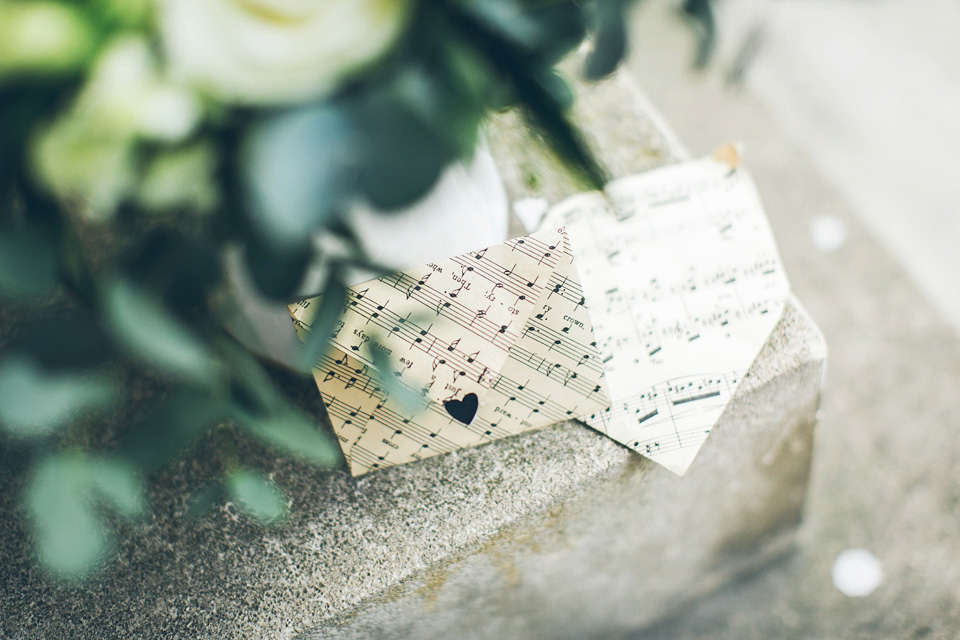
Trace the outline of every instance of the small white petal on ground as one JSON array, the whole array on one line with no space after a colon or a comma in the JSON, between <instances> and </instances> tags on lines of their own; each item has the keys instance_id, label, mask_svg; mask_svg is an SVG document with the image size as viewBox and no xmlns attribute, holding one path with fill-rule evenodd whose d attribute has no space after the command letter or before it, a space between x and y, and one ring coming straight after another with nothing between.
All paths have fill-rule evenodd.
<instances>
[{"instance_id":1,"label":"small white petal on ground","mask_svg":"<svg viewBox=\"0 0 960 640\"><path fill-rule=\"evenodd\" d=\"M881 563L872 553L863 549L848 549L839 554L834 563L832 573L833 585L847 597L866 597L873 593L883 580L883 572Z\"/></svg>"},{"instance_id":2,"label":"small white petal on ground","mask_svg":"<svg viewBox=\"0 0 960 640\"><path fill-rule=\"evenodd\" d=\"M848 235L848 229L846 224L841 218L830 215L819 215L811 220L809 228L811 238L815 247L822 252L831 253L842 247L846 242Z\"/></svg>"}]
</instances>

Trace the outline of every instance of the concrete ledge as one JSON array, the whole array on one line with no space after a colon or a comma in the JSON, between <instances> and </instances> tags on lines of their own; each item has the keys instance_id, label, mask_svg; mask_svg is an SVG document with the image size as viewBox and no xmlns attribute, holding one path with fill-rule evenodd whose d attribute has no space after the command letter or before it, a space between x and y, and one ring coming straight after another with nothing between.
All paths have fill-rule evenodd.
<instances>
[{"instance_id":1,"label":"concrete ledge","mask_svg":"<svg viewBox=\"0 0 960 640\"><path fill-rule=\"evenodd\" d=\"M195 486L217 470L204 450L160 476L151 489L155 513L150 521L120 527L118 557L96 582L76 589L48 584L23 558L28 541L15 515L21 477L15 464L0 470L0 586L0 632L15 638L151 638L492 637L582 637L641 627L667 615L683 599L697 597L745 568L757 566L785 548L800 517L810 462L810 448L825 358L823 337L795 300L790 302L780 323L686 477L679 478L582 425L571 423L354 479L343 471L322 473L246 446L239 452L243 463L269 471L292 497L292 517L282 530L265 530L237 516L231 504L198 522L185 518L186 486ZM682 149L617 78L581 95L582 119L617 176L682 158ZM576 189L518 134L517 124L506 117L490 133L512 191L555 199ZM319 416L322 404L312 382L289 381L288 388ZM624 132L638 139L625 147Z\"/></svg>"},{"instance_id":2,"label":"concrete ledge","mask_svg":"<svg viewBox=\"0 0 960 640\"><path fill-rule=\"evenodd\" d=\"M803 507L825 354L820 333L796 302L791 300L779 325L687 475L682 479L637 456L616 457L615 463L580 478L580 484L535 516L510 526L470 549L445 560L340 617L301 636L304 640L324 638L444 638L448 637L521 638L607 637L648 627L742 573L752 571L789 549ZM555 430L565 440L592 447L601 445L565 426Z\"/></svg>"}]
</instances>

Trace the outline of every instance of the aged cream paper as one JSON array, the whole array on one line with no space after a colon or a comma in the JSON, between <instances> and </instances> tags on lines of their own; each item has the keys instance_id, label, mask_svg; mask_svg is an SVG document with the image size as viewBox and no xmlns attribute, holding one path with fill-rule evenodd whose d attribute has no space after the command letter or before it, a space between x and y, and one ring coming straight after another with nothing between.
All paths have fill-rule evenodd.
<instances>
[{"instance_id":1,"label":"aged cream paper","mask_svg":"<svg viewBox=\"0 0 960 640\"><path fill-rule=\"evenodd\" d=\"M684 474L781 316L789 288L756 188L730 145L708 158L613 181L603 193L583 193L561 202L548 212L543 225L567 228L610 391L611 406L585 417L584 422L679 474Z\"/></svg>"},{"instance_id":2,"label":"aged cream paper","mask_svg":"<svg viewBox=\"0 0 960 640\"><path fill-rule=\"evenodd\" d=\"M609 407L602 364L566 232L555 227L505 243L350 287L343 317L331 338L331 348L315 366L314 375L352 473L356 475L543 427L568 418L583 418ZM291 306L291 313L301 338L308 331L317 305L315 298ZM405 386L417 400L414 405L389 396L384 375ZM390 371L373 371L376 362Z\"/></svg>"}]
</instances>

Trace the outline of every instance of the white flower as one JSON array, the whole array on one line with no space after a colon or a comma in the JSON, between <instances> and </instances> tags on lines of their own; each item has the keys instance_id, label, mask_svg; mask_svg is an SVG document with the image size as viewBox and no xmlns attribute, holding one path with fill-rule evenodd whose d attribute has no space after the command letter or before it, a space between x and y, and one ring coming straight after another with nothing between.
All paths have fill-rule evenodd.
<instances>
[{"instance_id":1,"label":"white flower","mask_svg":"<svg viewBox=\"0 0 960 640\"><path fill-rule=\"evenodd\" d=\"M181 142L195 130L202 114L199 99L184 87L171 82L159 74L147 43L142 38L126 37L111 43L97 60L90 77L72 106L36 138L33 150L33 165L38 176L59 198L79 204L88 218L97 219L109 217L120 203L132 195L138 181L133 152L140 139L171 143Z\"/></svg>"},{"instance_id":2,"label":"white flower","mask_svg":"<svg viewBox=\"0 0 960 640\"><path fill-rule=\"evenodd\" d=\"M411 0L159 0L160 28L172 69L224 101L261 105L299 101L324 95L337 87L341 81L382 56L405 26L411 6Z\"/></svg>"},{"instance_id":3,"label":"white flower","mask_svg":"<svg viewBox=\"0 0 960 640\"><path fill-rule=\"evenodd\" d=\"M0 0L0 80L4 76L31 72L50 73L73 69L83 63L93 49L94 42L93 31L79 10L70 5L48 1L16 2Z\"/></svg>"},{"instance_id":4,"label":"white flower","mask_svg":"<svg viewBox=\"0 0 960 640\"><path fill-rule=\"evenodd\" d=\"M214 172L216 165L216 149L207 141L201 141L186 147L160 153L150 163L140 183L136 197L139 205L148 211L164 212L180 208L185 208L197 213L207 213L218 204L219 197Z\"/></svg>"}]
</instances>

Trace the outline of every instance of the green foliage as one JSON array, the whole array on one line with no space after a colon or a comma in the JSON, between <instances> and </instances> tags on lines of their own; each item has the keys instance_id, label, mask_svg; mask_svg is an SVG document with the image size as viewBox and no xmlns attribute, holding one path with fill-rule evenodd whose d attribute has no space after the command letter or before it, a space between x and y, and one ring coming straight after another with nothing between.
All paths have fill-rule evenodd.
<instances>
[{"instance_id":1,"label":"green foliage","mask_svg":"<svg viewBox=\"0 0 960 640\"><path fill-rule=\"evenodd\" d=\"M583 72L591 79L613 72L627 48L624 19L631 0L416 0L392 4L396 37L385 50L345 65L335 86L302 97L267 100L255 85L246 102L169 68L161 3L144 0L21 0L0 2L0 323L0 448L12 442L30 462L23 499L36 541L36 557L52 575L76 579L89 575L110 557L112 523L147 513L143 482L205 441L217 454L210 466L220 474L191 499L190 514L228 500L259 523L278 523L287 515L287 500L272 480L243 466L236 440L244 439L326 470L343 464L337 441L279 389L276 376L230 335L232 290L224 268L225 254L242 251L248 277L265 299L283 306L296 295L311 264L323 257L329 273L297 373L307 373L325 347L346 300L343 276L348 265L377 266L350 231L348 212L359 201L390 211L421 199L451 162L472 154L484 118L494 110L516 107L584 185L602 187L606 175L569 117L574 94L554 66L588 37L594 45ZM152 383L154 404L129 412L129 425L105 424L107 415L121 407L127 378ZM701 59L709 53L714 27L707 0L686 0L684 8L701 30ZM423 399L399 383L384 360L373 360L383 391L417 407ZM346 251L321 256L314 240L325 233L336 238ZM231 27L226 19L205 36ZM263 19L253 10L243 20Z\"/></svg>"},{"instance_id":2,"label":"green foliage","mask_svg":"<svg viewBox=\"0 0 960 640\"><path fill-rule=\"evenodd\" d=\"M302 352L299 364L304 371L309 371L328 348L329 340L342 313L346 302L347 291L338 273L334 272L328 280L318 306L309 337L305 340L305 346Z\"/></svg>"},{"instance_id":3,"label":"green foliage","mask_svg":"<svg viewBox=\"0 0 960 640\"><path fill-rule=\"evenodd\" d=\"M286 455L309 462L321 467L330 467L338 465L342 459L339 447L332 437L317 430L315 420L289 405L267 415L258 415L235 407L236 416L240 424L247 432L267 445Z\"/></svg>"},{"instance_id":4,"label":"green foliage","mask_svg":"<svg viewBox=\"0 0 960 640\"><path fill-rule=\"evenodd\" d=\"M285 517L287 510L286 499L281 490L271 481L261 474L247 470L239 470L229 475L225 480L224 489L227 496L242 510L255 520L265 523L274 523Z\"/></svg>"},{"instance_id":5,"label":"green foliage","mask_svg":"<svg viewBox=\"0 0 960 640\"><path fill-rule=\"evenodd\" d=\"M29 360L14 357L0 363L0 428L15 438L38 439L50 435L66 427L80 416L112 407L117 398L117 391L113 382L108 376L85 374L55 373L45 372Z\"/></svg>"},{"instance_id":6,"label":"green foliage","mask_svg":"<svg viewBox=\"0 0 960 640\"><path fill-rule=\"evenodd\" d=\"M53 244L43 232L36 228L23 226L0 228L0 300L37 299L49 296L53 291L57 283L57 260Z\"/></svg>"},{"instance_id":7,"label":"green foliage","mask_svg":"<svg viewBox=\"0 0 960 640\"><path fill-rule=\"evenodd\" d=\"M117 341L126 347L130 354L140 359L147 365L174 376L191 379L200 383L216 379L216 362L204 343L152 298L121 278L107 283L104 291L103 310L105 318Z\"/></svg>"},{"instance_id":8,"label":"green foliage","mask_svg":"<svg viewBox=\"0 0 960 640\"><path fill-rule=\"evenodd\" d=\"M26 507L33 521L39 559L48 570L61 577L76 578L86 576L102 559L112 541L100 519L97 508L99 504L126 518L136 517L144 511L145 503L140 476L133 466L116 460L88 457L76 451L65 451L46 456L35 464L25 497Z\"/></svg>"}]
</instances>

